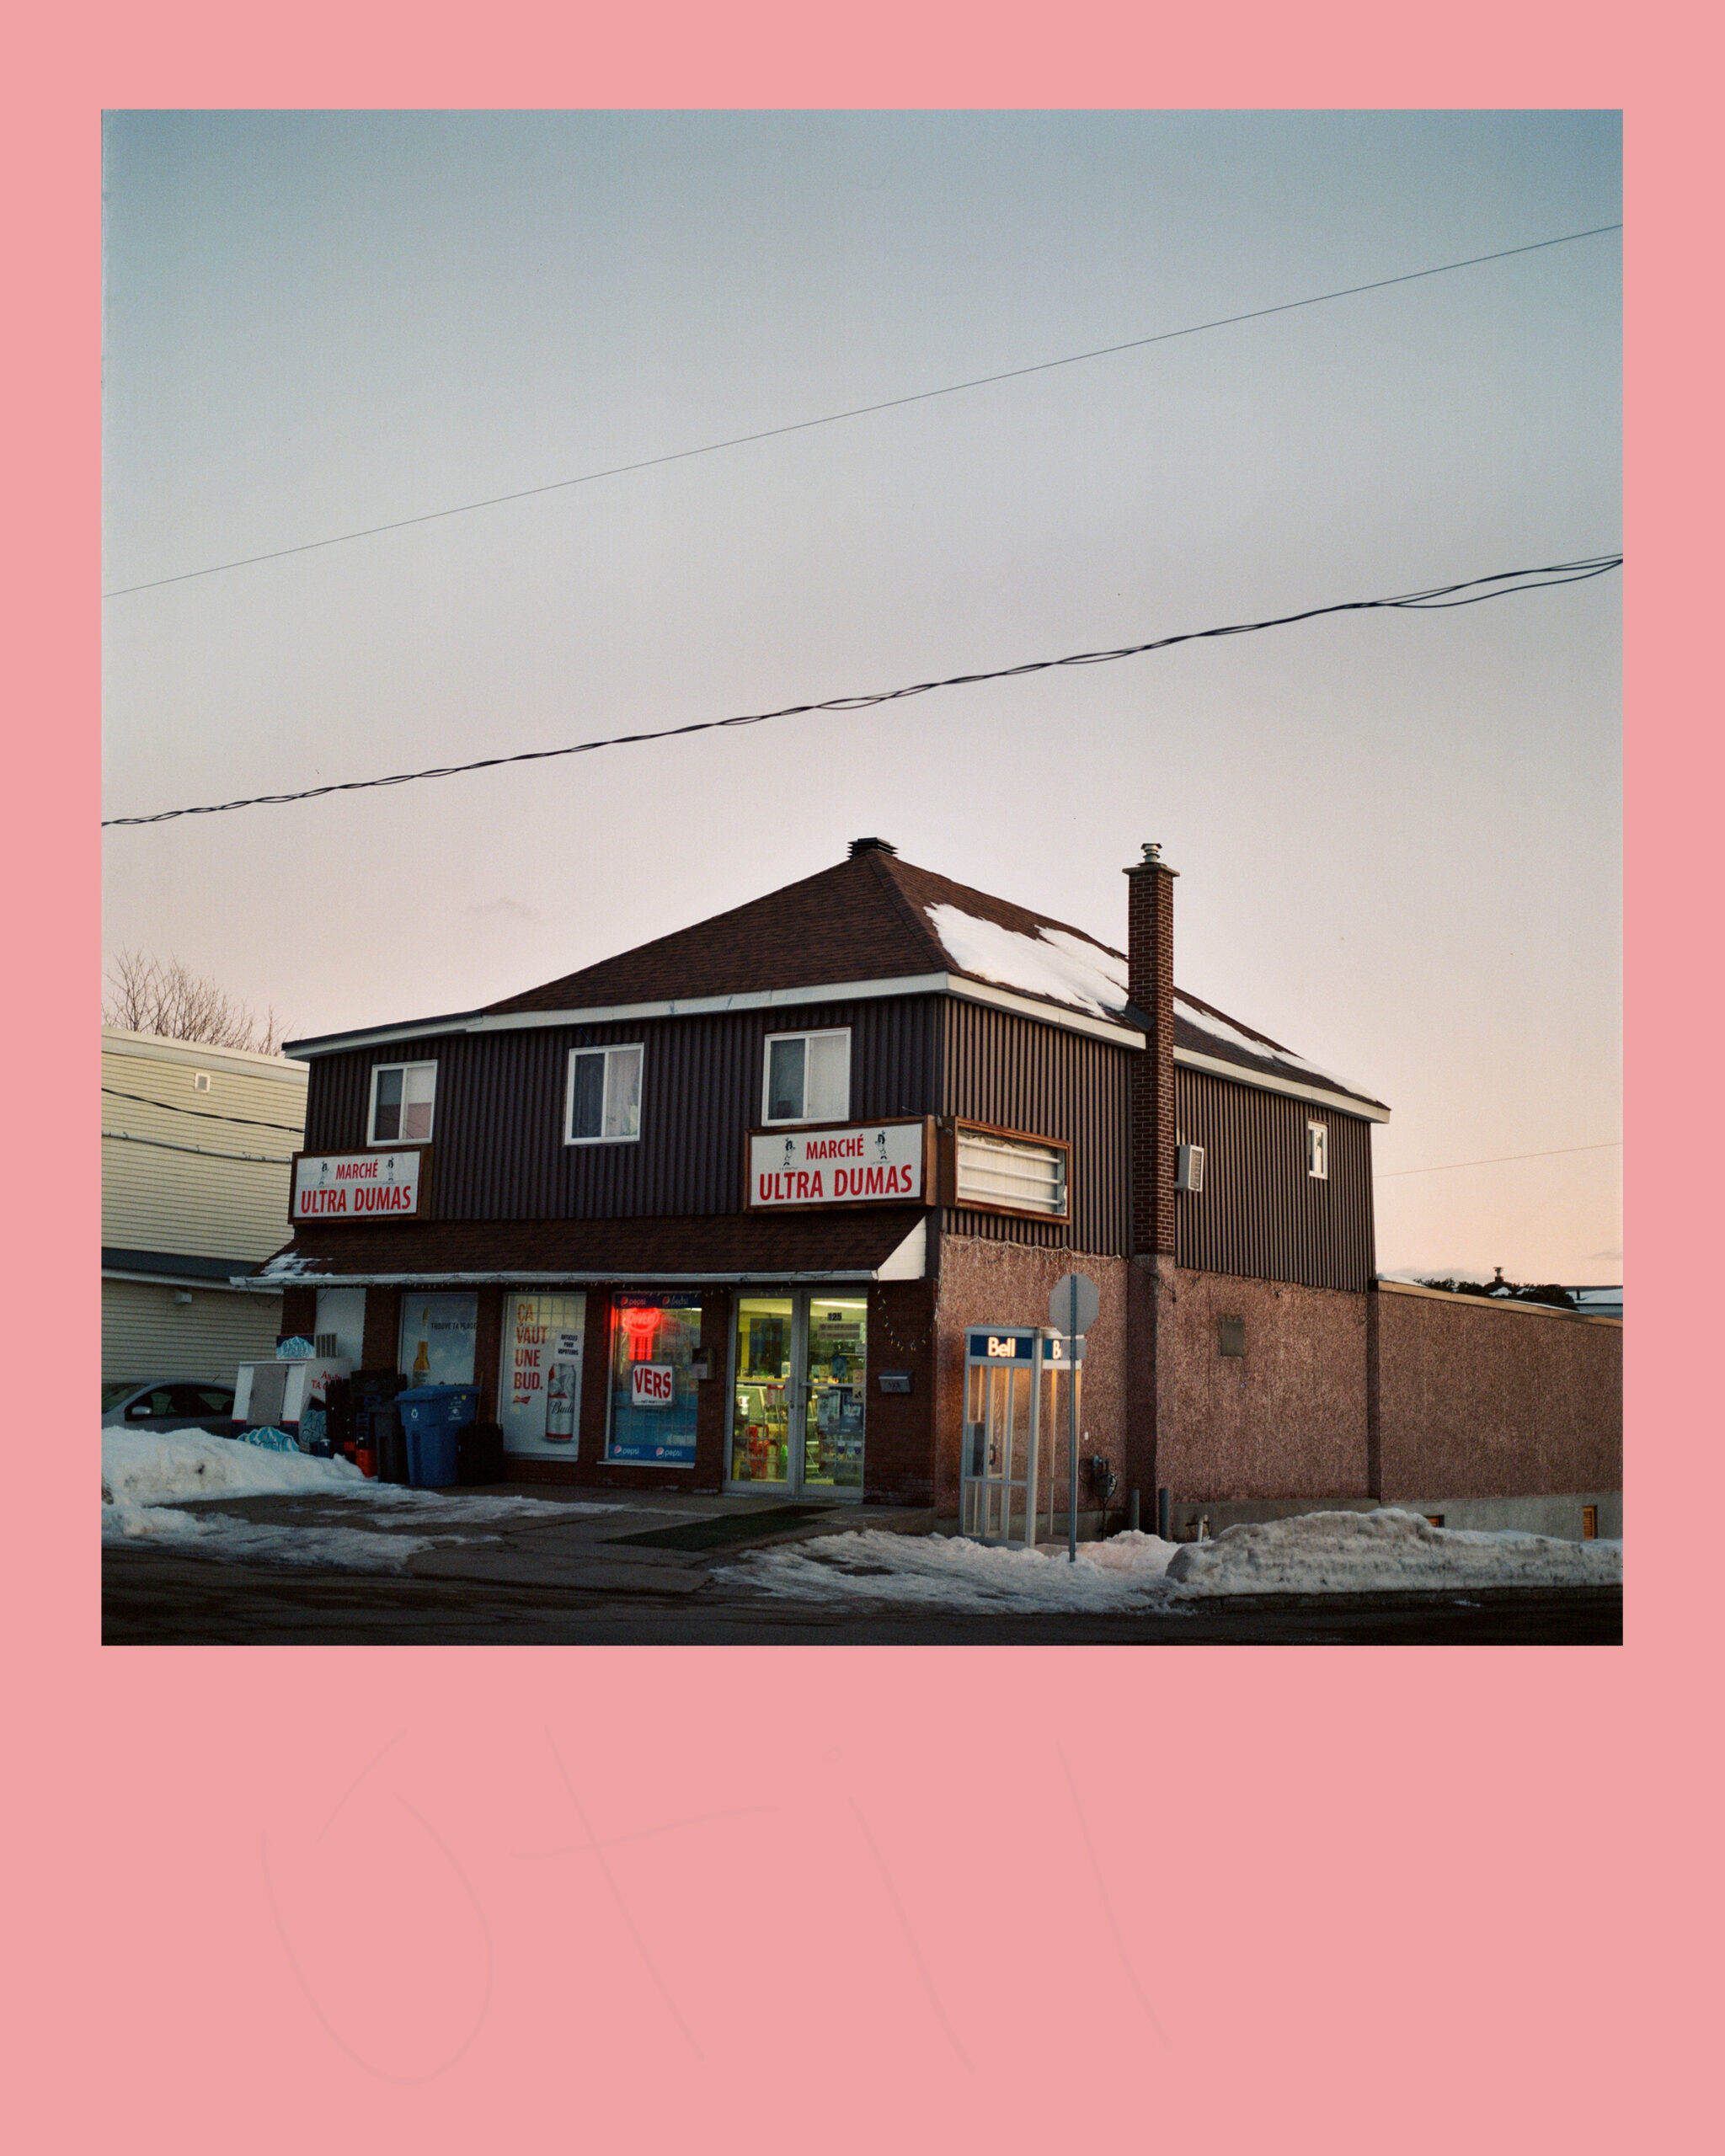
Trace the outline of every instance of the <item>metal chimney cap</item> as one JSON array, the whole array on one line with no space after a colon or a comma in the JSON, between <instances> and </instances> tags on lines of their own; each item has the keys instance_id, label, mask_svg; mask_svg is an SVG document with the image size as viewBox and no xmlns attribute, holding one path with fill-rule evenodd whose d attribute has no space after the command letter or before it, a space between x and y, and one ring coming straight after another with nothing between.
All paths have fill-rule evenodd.
<instances>
[{"instance_id":1,"label":"metal chimney cap","mask_svg":"<svg viewBox=\"0 0 1725 2156\"><path fill-rule=\"evenodd\" d=\"M1151 870L1159 871L1171 877L1179 874L1162 858L1161 841L1141 842L1141 861L1124 871L1129 876L1141 874Z\"/></svg>"},{"instance_id":2,"label":"metal chimney cap","mask_svg":"<svg viewBox=\"0 0 1725 2156\"><path fill-rule=\"evenodd\" d=\"M867 836L852 840L849 845L848 857L853 859L861 854L872 851L882 852L893 857L896 856L896 847L884 840L877 836Z\"/></svg>"}]
</instances>

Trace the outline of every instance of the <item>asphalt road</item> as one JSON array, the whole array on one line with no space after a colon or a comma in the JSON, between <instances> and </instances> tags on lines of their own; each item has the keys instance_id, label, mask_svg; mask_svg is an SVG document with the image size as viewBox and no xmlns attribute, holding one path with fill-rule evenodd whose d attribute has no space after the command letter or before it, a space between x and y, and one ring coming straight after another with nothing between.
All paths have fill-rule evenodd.
<instances>
[{"instance_id":1,"label":"asphalt road","mask_svg":"<svg viewBox=\"0 0 1725 2156\"><path fill-rule=\"evenodd\" d=\"M1322 1604L1219 1608L1147 1614L980 1615L884 1605L817 1604L740 1592L732 1582L680 1577L675 1591L655 1592L647 1584L593 1588L248 1566L115 1545L103 1550L104 1644L1621 1644L1621 1591L1507 1592L1464 1598L1353 1597Z\"/></svg>"}]
</instances>

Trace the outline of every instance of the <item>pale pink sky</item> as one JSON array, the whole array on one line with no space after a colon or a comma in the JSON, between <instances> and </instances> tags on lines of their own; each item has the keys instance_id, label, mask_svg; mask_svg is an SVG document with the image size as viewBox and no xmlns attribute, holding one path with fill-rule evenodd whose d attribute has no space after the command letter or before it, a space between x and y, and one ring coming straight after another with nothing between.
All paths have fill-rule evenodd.
<instances>
[{"instance_id":1,"label":"pale pink sky","mask_svg":"<svg viewBox=\"0 0 1725 2156\"><path fill-rule=\"evenodd\" d=\"M1392 1105L1375 1145L1382 1267L1618 1280L1619 579L1457 612L1345 617L900 707L104 836L105 944L173 953L308 1033L487 1001L814 871L873 831L920 863L1121 942L1124 866L1154 837L1177 867L1178 982ZM106 127L106 587L112 588L1614 221L1621 214L1615 115L116 115ZM334 547L107 600L104 815L125 815L810 700L1603 552L1619 546L1619 237L1614 234Z\"/></svg>"}]
</instances>

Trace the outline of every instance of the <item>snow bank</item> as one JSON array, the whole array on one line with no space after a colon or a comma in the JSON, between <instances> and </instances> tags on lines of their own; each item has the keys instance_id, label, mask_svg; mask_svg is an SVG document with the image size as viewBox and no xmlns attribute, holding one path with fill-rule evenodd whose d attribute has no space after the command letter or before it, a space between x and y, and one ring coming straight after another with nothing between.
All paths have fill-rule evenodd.
<instances>
[{"instance_id":1,"label":"snow bank","mask_svg":"<svg viewBox=\"0 0 1725 2156\"><path fill-rule=\"evenodd\" d=\"M1127 1610L1164 1598L1161 1576L1178 1546L1151 1535L1130 1534L1080 1546L1078 1564L1070 1564L1064 1548L1055 1554L987 1547L977 1542L941 1536L904 1536L870 1529L747 1554L734 1565L715 1568L715 1576L769 1593L802 1599L849 1598L938 1606L971 1612Z\"/></svg>"},{"instance_id":2,"label":"snow bank","mask_svg":"<svg viewBox=\"0 0 1725 2156\"><path fill-rule=\"evenodd\" d=\"M595 1513L618 1509L606 1503L551 1503L531 1497L463 1495L411 1489L369 1480L345 1460L327 1460L254 1446L196 1432L147 1433L109 1428L102 1432L103 1540L174 1544L231 1561L258 1561L367 1571L399 1569L414 1555L435 1546L498 1540L494 1534L457 1532L505 1519L539 1526L570 1513ZM181 1510L188 1502L283 1496L358 1503L372 1515L366 1524L334 1524L317 1517L264 1523L248 1521L216 1509ZM382 1525L390 1518L438 1532L417 1534Z\"/></svg>"},{"instance_id":3,"label":"snow bank","mask_svg":"<svg viewBox=\"0 0 1725 2156\"><path fill-rule=\"evenodd\" d=\"M1322 1513L1228 1529L1210 1542L1183 1545L1168 1566L1168 1580L1202 1594L1348 1593L1619 1584L1622 1577L1622 1545L1617 1541L1581 1543L1511 1531L1488 1532L1437 1529L1420 1516L1392 1508L1369 1513Z\"/></svg>"},{"instance_id":4,"label":"snow bank","mask_svg":"<svg viewBox=\"0 0 1725 2156\"><path fill-rule=\"evenodd\" d=\"M1417 1515L1381 1509L1370 1514L1319 1513L1226 1529L1212 1541L1178 1545L1133 1532L1080 1545L1076 1566L1062 1547L1012 1550L943 1536L902 1537L879 1530L856 1531L751 1553L715 1572L736 1584L787 1598L908 1603L974 1612L1175 1609L1209 1596L1453 1591L1519 1587L1559 1588L1621 1583L1621 1542L1572 1543L1537 1535L1438 1529Z\"/></svg>"},{"instance_id":5,"label":"snow bank","mask_svg":"<svg viewBox=\"0 0 1725 2156\"><path fill-rule=\"evenodd\" d=\"M360 1494L370 1486L361 1473L345 1460L317 1459L297 1452L280 1452L193 1431L150 1433L110 1428L102 1431L102 1475L104 1502L132 1507L169 1504L175 1500L223 1496L291 1493Z\"/></svg>"}]
</instances>

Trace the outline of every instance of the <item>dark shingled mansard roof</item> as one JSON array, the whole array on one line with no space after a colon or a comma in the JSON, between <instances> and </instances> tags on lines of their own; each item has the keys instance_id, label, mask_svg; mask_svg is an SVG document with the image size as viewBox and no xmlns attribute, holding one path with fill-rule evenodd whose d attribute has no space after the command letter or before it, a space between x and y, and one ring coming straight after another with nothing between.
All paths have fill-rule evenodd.
<instances>
[{"instance_id":1,"label":"dark shingled mansard roof","mask_svg":"<svg viewBox=\"0 0 1725 2156\"><path fill-rule=\"evenodd\" d=\"M473 1020L665 1003L948 974L999 986L1056 1011L1081 1011L1146 1033L1152 1021L1126 1000L1124 955L1081 930L913 865L873 845L840 863L754 900L471 1012L429 1020L412 1029L429 1033L460 1030ZM1374 1097L1308 1064L1278 1043L1176 989L1174 1045L1241 1071L1338 1093L1379 1108ZM928 910L949 907L972 926L948 919L946 932L968 939L969 952L949 949ZM1074 962L1091 995L1060 979ZM288 1043L290 1053L318 1053L325 1044L317 1040ZM1044 979L1039 956L1053 962L1053 977ZM377 1029L400 1038L409 1027ZM1024 943L1001 942L998 931Z\"/></svg>"},{"instance_id":2,"label":"dark shingled mansard roof","mask_svg":"<svg viewBox=\"0 0 1725 2156\"><path fill-rule=\"evenodd\" d=\"M697 998L966 970L947 953L925 911L929 905L947 904L1004 927L1034 937L1044 925L1082 937L1082 933L871 848L836 866L726 912L487 1007L489 1015Z\"/></svg>"},{"instance_id":3,"label":"dark shingled mansard roof","mask_svg":"<svg viewBox=\"0 0 1725 2156\"><path fill-rule=\"evenodd\" d=\"M683 1000L945 973L985 980L994 979L956 958L943 942L927 909L948 905L975 920L1039 941L1048 930L1088 946L1124 977L1125 955L1075 928L870 847L836 866L739 907L485 1007L486 1017ZM1381 1107L1373 1097L1306 1063L1279 1043L1176 989L1174 1044L1249 1072L1322 1086ZM1127 1001L1122 990L1118 1003L1103 1003L1107 1016L1140 1031L1150 1031L1151 1020ZM1007 980L1016 993L1065 1009L1080 1005Z\"/></svg>"}]
</instances>

